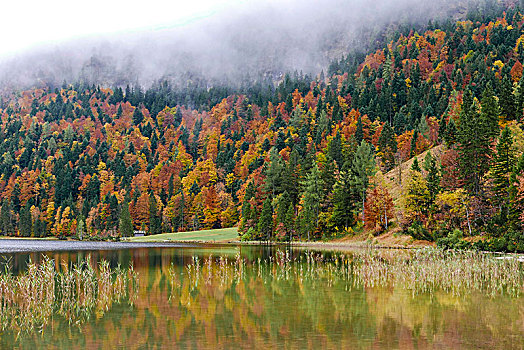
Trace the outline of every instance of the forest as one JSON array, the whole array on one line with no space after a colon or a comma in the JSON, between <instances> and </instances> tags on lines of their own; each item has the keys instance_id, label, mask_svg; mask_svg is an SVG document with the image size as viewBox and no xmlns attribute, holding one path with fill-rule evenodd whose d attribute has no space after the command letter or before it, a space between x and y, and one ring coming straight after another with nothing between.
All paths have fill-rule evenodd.
<instances>
[{"instance_id":1,"label":"forest","mask_svg":"<svg viewBox=\"0 0 524 350\"><path fill-rule=\"evenodd\" d=\"M331 64L328 70L315 77L299 73L285 74L277 86L268 81L260 81L238 90L219 87L193 87L189 83L183 91L161 81L144 91L140 86L110 87L64 82L63 87L4 92L0 105L0 231L1 235L90 239L129 236L136 230L149 234L238 226L242 240L325 240L365 232L372 237L391 230L444 246L503 251L524 251L524 151L523 110L524 14L516 7L508 7L491 16L473 15L459 22L429 23L424 32L400 28L384 46L367 55L350 54ZM410 159L410 171L399 173L398 169Z\"/></svg>"}]
</instances>

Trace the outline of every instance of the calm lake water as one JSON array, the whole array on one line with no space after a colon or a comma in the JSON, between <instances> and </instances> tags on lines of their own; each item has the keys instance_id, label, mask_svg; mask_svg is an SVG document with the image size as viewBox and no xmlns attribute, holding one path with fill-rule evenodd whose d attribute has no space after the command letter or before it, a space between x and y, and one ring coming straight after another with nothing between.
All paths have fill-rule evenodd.
<instances>
[{"instance_id":1,"label":"calm lake water","mask_svg":"<svg viewBox=\"0 0 524 350\"><path fill-rule=\"evenodd\" d=\"M298 259L312 253L302 250L288 250L284 248L217 246L211 247L149 248L97 251L30 253L4 254L15 272L23 271L28 261L39 262L46 256L60 263L78 262L90 254L92 261L108 260L112 266L133 266L139 275L138 297L132 305L126 300L114 304L104 313L94 312L85 323L74 325L57 315L42 330L27 333L3 332L0 337L0 348L85 348L107 349L180 348L203 349L241 348L380 349L520 349L524 348L524 298L505 295L489 296L479 291L458 295L437 290L416 294L404 287L363 287L333 273L332 267L316 265L330 273L308 273L308 265L299 266L300 274L280 267L279 257ZM246 262L240 266L228 265L224 257L232 261L240 257ZM206 261L211 254L214 258Z\"/></svg>"}]
</instances>

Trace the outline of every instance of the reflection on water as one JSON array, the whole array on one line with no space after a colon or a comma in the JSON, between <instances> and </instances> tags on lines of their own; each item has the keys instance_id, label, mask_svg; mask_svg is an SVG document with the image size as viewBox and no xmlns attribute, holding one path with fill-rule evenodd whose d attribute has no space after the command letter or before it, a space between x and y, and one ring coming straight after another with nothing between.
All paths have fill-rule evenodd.
<instances>
[{"instance_id":1,"label":"reflection on water","mask_svg":"<svg viewBox=\"0 0 524 350\"><path fill-rule=\"evenodd\" d=\"M464 348L507 349L524 347L524 298L504 293L489 293L485 290L472 288L470 293L456 293L437 288L417 294L400 283L359 283L343 269L358 260L358 254L332 259L326 252L322 261L315 258L313 264L307 260L318 255L296 250L277 252L276 248L258 247L235 247L145 249L91 252L56 252L45 254L49 258L64 262L79 262L89 254L93 260L107 259L112 267L133 265L139 276L138 296L133 305L123 302L114 304L105 314L94 314L81 325L71 324L59 316L54 316L42 332L17 336L14 332L5 332L0 339L0 348L30 347L149 348L354 348ZM10 261L14 271L23 271L29 259L40 263L44 258L40 253L12 255Z\"/></svg>"},{"instance_id":2,"label":"reflection on water","mask_svg":"<svg viewBox=\"0 0 524 350\"><path fill-rule=\"evenodd\" d=\"M37 264L29 262L26 270L14 275L7 266L0 273L0 330L20 334L26 334L41 331L49 325L50 319L56 315L62 317L71 324L81 325L94 311L98 315L102 315L112 307L113 303L119 303L125 298L131 305L137 296L138 284L137 276L132 267L128 269L117 268L111 269L107 261L103 260L98 263L94 263L88 258L78 263L55 265L55 261L46 257L42 263Z\"/></svg>"}]
</instances>

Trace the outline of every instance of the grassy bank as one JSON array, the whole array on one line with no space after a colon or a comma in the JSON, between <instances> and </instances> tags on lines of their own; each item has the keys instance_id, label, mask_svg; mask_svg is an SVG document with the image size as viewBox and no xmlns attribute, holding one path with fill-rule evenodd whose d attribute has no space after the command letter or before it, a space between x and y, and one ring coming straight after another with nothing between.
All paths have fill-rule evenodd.
<instances>
[{"instance_id":1,"label":"grassy bank","mask_svg":"<svg viewBox=\"0 0 524 350\"><path fill-rule=\"evenodd\" d=\"M168 233L147 236L133 237L126 238L125 241L136 242L146 242L187 241L212 242L226 242L238 240L238 228L234 227L233 228L229 228L209 230L191 231L186 232Z\"/></svg>"}]
</instances>

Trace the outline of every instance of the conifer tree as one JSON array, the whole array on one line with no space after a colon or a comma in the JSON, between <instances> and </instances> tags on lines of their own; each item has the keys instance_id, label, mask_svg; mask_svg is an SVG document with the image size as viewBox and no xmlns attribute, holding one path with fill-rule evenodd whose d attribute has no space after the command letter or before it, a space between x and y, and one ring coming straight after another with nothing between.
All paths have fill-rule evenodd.
<instances>
[{"instance_id":1,"label":"conifer tree","mask_svg":"<svg viewBox=\"0 0 524 350\"><path fill-rule=\"evenodd\" d=\"M277 225L285 222L285 218L290 202L289 195L286 191L277 198L277 202L276 207L277 208L276 223Z\"/></svg>"},{"instance_id":2,"label":"conifer tree","mask_svg":"<svg viewBox=\"0 0 524 350\"><path fill-rule=\"evenodd\" d=\"M333 188L333 210L331 214L330 221L332 226L339 229L344 229L349 227L354 224L353 218L354 220L355 203L358 202L352 188L352 175L350 171L342 171Z\"/></svg>"},{"instance_id":3,"label":"conifer tree","mask_svg":"<svg viewBox=\"0 0 524 350\"><path fill-rule=\"evenodd\" d=\"M265 190L271 193L272 197L274 197L280 191L283 173L283 166L279 155L275 147L271 147L269 158L269 163L266 168L265 172L266 176L265 183Z\"/></svg>"},{"instance_id":4,"label":"conifer tree","mask_svg":"<svg viewBox=\"0 0 524 350\"><path fill-rule=\"evenodd\" d=\"M415 156L416 152L416 148L419 132L418 134L418 130L415 130L412 137L411 141L410 150L410 157L411 157Z\"/></svg>"},{"instance_id":5,"label":"conifer tree","mask_svg":"<svg viewBox=\"0 0 524 350\"><path fill-rule=\"evenodd\" d=\"M448 123L446 126L443 138L447 146L449 147L453 145L457 142L457 128L455 122L453 118L450 118Z\"/></svg>"},{"instance_id":6,"label":"conifer tree","mask_svg":"<svg viewBox=\"0 0 524 350\"><path fill-rule=\"evenodd\" d=\"M123 237L128 237L133 236L133 232L134 233L132 220L129 209L129 202L127 198L126 198L122 204L122 207L120 212L119 229L120 235Z\"/></svg>"},{"instance_id":7,"label":"conifer tree","mask_svg":"<svg viewBox=\"0 0 524 350\"><path fill-rule=\"evenodd\" d=\"M523 116L524 104L524 79L521 79L516 92L517 93L516 100L516 117L518 121L521 121Z\"/></svg>"},{"instance_id":8,"label":"conifer tree","mask_svg":"<svg viewBox=\"0 0 524 350\"><path fill-rule=\"evenodd\" d=\"M477 196L481 190L481 180L489 168L492 153L491 146L498 127L496 124L496 117L492 114L497 112L496 102L492 97L489 86L484 94L482 111L479 113L478 103L474 100L470 90L466 90L464 94L462 109L460 115L460 122L457 134L460 174L465 183L466 189Z\"/></svg>"},{"instance_id":9,"label":"conifer tree","mask_svg":"<svg viewBox=\"0 0 524 350\"><path fill-rule=\"evenodd\" d=\"M371 147L367 142L363 141L356 150L351 168L353 176L353 184L357 193L359 194L362 204L362 219L364 225L365 223L365 204L366 192L369 185L369 178L375 174L375 167L376 165L373 151Z\"/></svg>"},{"instance_id":10,"label":"conifer tree","mask_svg":"<svg viewBox=\"0 0 524 350\"><path fill-rule=\"evenodd\" d=\"M417 157L414 157L414 158L411 168L412 171L421 172L421 170Z\"/></svg>"},{"instance_id":11,"label":"conifer tree","mask_svg":"<svg viewBox=\"0 0 524 350\"><path fill-rule=\"evenodd\" d=\"M515 97L513 93L513 86L510 80L507 75L503 78L502 82L500 98L500 106L502 111L502 115L506 117L509 120L513 120L515 117L517 107Z\"/></svg>"},{"instance_id":12,"label":"conifer tree","mask_svg":"<svg viewBox=\"0 0 524 350\"><path fill-rule=\"evenodd\" d=\"M430 195L431 203L434 203L435 199L437 195L440 191L440 177L439 170L437 166L435 158L428 152L425 159L424 163L424 168L427 172L426 181L427 185Z\"/></svg>"},{"instance_id":13,"label":"conifer tree","mask_svg":"<svg viewBox=\"0 0 524 350\"><path fill-rule=\"evenodd\" d=\"M11 206L8 200L4 198L0 211L0 230L3 235L8 235L13 233L12 217L11 210Z\"/></svg>"},{"instance_id":14,"label":"conifer tree","mask_svg":"<svg viewBox=\"0 0 524 350\"><path fill-rule=\"evenodd\" d=\"M491 174L493 181L493 191L494 193L493 200L499 207L500 214L502 218L506 218L510 207L511 191L512 184L511 177L516 161L512 147L513 143L513 139L510 130L507 126L502 132L496 147L496 152L493 163L491 167Z\"/></svg>"},{"instance_id":15,"label":"conifer tree","mask_svg":"<svg viewBox=\"0 0 524 350\"><path fill-rule=\"evenodd\" d=\"M23 206L20 212L19 225L19 230L21 235L25 237L27 237L31 236L32 230L32 221L30 209L28 205L26 204L27 205Z\"/></svg>"},{"instance_id":16,"label":"conifer tree","mask_svg":"<svg viewBox=\"0 0 524 350\"><path fill-rule=\"evenodd\" d=\"M302 199L302 207L301 218L303 231L307 234L308 240L310 240L310 235L315 229L317 227L320 204L324 184L323 183L320 171L317 164L315 164L303 183L304 191Z\"/></svg>"},{"instance_id":17,"label":"conifer tree","mask_svg":"<svg viewBox=\"0 0 524 350\"><path fill-rule=\"evenodd\" d=\"M154 193L151 193L149 197L149 234L154 235L152 234L157 234L161 233L161 219L158 213L157 201L156 200Z\"/></svg>"},{"instance_id":18,"label":"conifer tree","mask_svg":"<svg viewBox=\"0 0 524 350\"><path fill-rule=\"evenodd\" d=\"M133 114L133 123L138 126L139 125L141 124L144 118L143 114L140 109L140 107L136 107Z\"/></svg>"},{"instance_id":19,"label":"conifer tree","mask_svg":"<svg viewBox=\"0 0 524 350\"><path fill-rule=\"evenodd\" d=\"M500 110L492 88L490 83L488 83L485 90L483 92L481 102L481 114L482 130L489 142L498 137L500 132L499 123L499 116Z\"/></svg>"},{"instance_id":20,"label":"conifer tree","mask_svg":"<svg viewBox=\"0 0 524 350\"><path fill-rule=\"evenodd\" d=\"M270 240L272 236L273 231L272 204L272 199L268 196L264 202L262 208L258 224L258 231L260 235L263 240Z\"/></svg>"},{"instance_id":21,"label":"conifer tree","mask_svg":"<svg viewBox=\"0 0 524 350\"><path fill-rule=\"evenodd\" d=\"M394 167L395 163L395 154L397 151L397 143L395 139L395 135L393 130L387 121L384 125L378 141L378 146L386 171L390 170Z\"/></svg>"},{"instance_id":22,"label":"conifer tree","mask_svg":"<svg viewBox=\"0 0 524 350\"><path fill-rule=\"evenodd\" d=\"M289 203L285 216L284 220L283 222L285 227L288 234L288 240L290 241L295 231L295 209L292 203Z\"/></svg>"}]
</instances>

